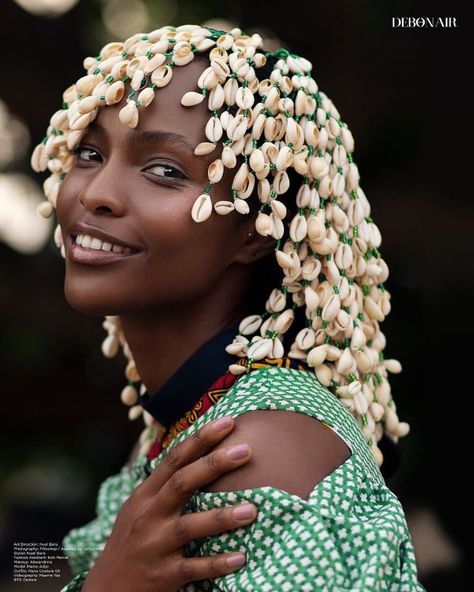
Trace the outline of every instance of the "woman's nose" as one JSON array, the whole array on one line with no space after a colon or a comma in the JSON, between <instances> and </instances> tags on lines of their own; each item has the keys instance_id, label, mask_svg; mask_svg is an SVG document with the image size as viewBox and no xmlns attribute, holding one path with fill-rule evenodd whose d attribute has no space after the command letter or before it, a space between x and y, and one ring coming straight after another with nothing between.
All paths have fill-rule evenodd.
<instances>
[{"instance_id":1,"label":"woman's nose","mask_svg":"<svg viewBox=\"0 0 474 592\"><path fill-rule=\"evenodd\" d=\"M111 177L111 170L107 171L105 166L93 176L79 194L79 200L85 209L89 210L95 213L109 213L115 216L122 216L125 212L125 201L123 198L124 185L119 182L119 175L115 170L115 174Z\"/></svg>"}]
</instances>

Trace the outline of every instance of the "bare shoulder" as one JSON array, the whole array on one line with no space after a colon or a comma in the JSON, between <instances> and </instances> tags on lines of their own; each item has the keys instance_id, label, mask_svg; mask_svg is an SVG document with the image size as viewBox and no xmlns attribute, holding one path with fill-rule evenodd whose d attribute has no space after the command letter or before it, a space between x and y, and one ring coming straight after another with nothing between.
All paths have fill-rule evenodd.
<instances>
[{"instance_id":1,"label":"bare shoulder","mask_svg":"<svg viewBox=\"0 0 474 592\"><path fill-rule=\"evenodd\" d=\"M274 486L307 500L316 484L332 472L350 456L351 452L343 440L331 429L315 418L301 413L283 410L257 410L237 416L234 429L215 449L248 442L252 450L252 457L245 465L229 473L223 475L201 490L210 492L229 491L266 486Z\"/></svg>"}]
</instances>

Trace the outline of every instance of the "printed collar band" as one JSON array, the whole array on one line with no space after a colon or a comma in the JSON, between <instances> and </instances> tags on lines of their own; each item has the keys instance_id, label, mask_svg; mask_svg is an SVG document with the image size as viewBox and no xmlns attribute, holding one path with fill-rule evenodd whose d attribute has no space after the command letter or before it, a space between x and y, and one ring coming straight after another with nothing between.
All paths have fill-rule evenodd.
<instances>
[{"instance_id":1,"label":"printed collar band","mask_svg":"<svg viewBox=\"0 0 474 592\"><path fill-rule=\"evenodd\" d=\"M184 362L156 393L151 394L146 390L140 397L140 405L160 423L167 428L185 414L193 405L210 387L217 377L226 374L229 365L235 361L235 356L228 354L224 349L232 340L238 328L238 324L220 332L204 344Z\"/></svg>"}]
</instances>

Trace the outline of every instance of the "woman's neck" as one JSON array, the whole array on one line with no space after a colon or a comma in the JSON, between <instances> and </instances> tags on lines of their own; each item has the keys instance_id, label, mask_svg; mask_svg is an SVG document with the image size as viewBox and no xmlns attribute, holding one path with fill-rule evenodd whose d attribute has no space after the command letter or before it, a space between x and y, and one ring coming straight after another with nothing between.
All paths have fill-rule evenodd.
<instances>
[{"instance_id":1,"label":"woman's neck","mask_svg":"<svg viewBox=\"0 0 474 592\"><path fill-rule=\"evenodd\" d=\"M119 315L124 334L133 356L140 377L148 392L153 393L159 390L169 378L193 353L214 336L238 322L245 316L252 313L248 309L245 296L249 287L249 278L237 272L231 277L215 286L212 291L201 298L180 307L168 306L162 310L157 310Z\"/></svg>"}]
</instances>

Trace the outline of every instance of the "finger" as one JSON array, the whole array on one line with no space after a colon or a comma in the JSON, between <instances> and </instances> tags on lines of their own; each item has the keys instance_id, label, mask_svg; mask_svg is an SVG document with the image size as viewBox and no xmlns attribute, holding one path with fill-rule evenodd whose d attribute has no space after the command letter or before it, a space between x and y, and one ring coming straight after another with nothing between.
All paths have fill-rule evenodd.
<instances>
[{"instance_id":1,"label":"finger","mask_svg":"<svg viewBox=\"0 0 474 592\"><path fill-rule=\"evenodd\" d=\"M244 443L233 447L220 448L177 470L171 476L155 497L153 502L159 509L160 513L169 514L176 512L180 512L194 492L223 474L234 470L249 460L251 455L250 445Z\"/></svg>"},{"instance_id":2,"label":"finger","mask_svg":"<svg viewBox=\"0 0 474 592\"><path fill-rule=\"evenodd\" d=\"M169 523L167 535L165 537L170 543L173 550L179 549L192 540L214 535L244 526L252 522L256 517L257 513L257 509L255 505L248 503L244 503L231 507L214 509L206 511L184 514Z\"/></svg>"},{"instance_id":3,"label":"finger","mask_svg":"<svg viewBox=\"0 0 474 592\"><path fill-rule=\"evenodd\" d=\"M217 420L210 422L177 445L170 448L166 455L150 476L141 484L142 492L155 495L163 486L174 473L182 467L198 459L230 433L235 424L233 418L228 415Z\"/></svg>"},{"instance_id":4,"label":"finger","mask_svg":"<svg viewBox=\"0 0 474 592\"><path fill-rule=\"evenodd\" d=\"M219 577L234 572L245 564L246 558L244 553L226 553L226 554L204 557L185 558L179 559L176 567L177 571L177 580L182 582L181 587L186 583L198 580L204 580Z\"/></svg>"}]
</instances>

